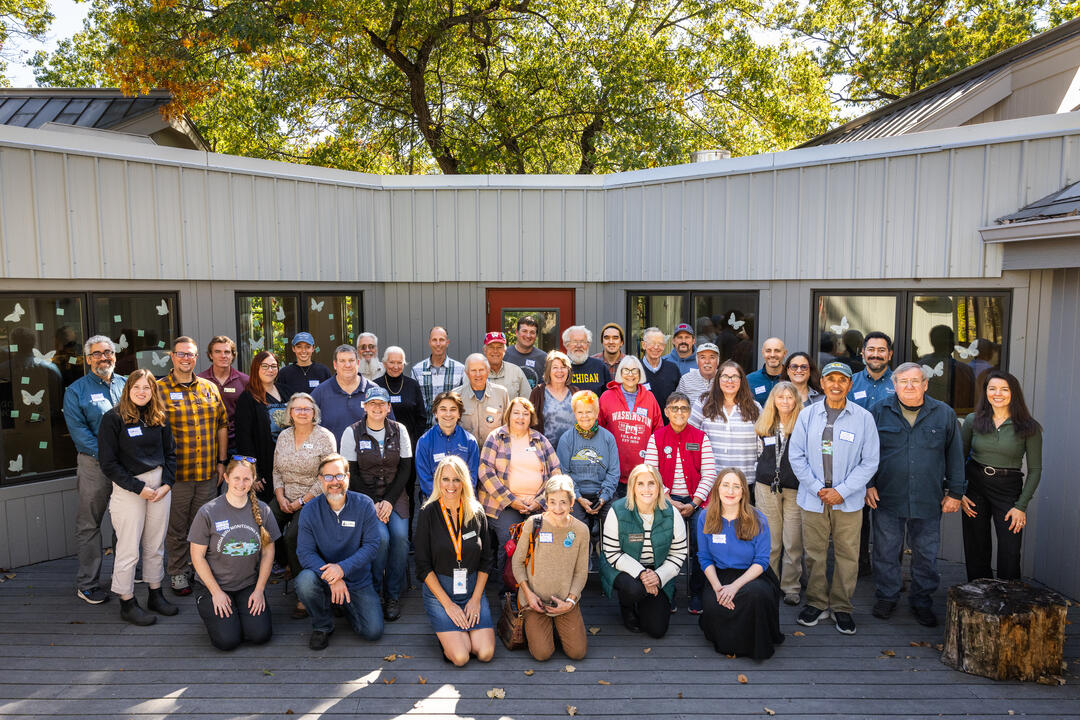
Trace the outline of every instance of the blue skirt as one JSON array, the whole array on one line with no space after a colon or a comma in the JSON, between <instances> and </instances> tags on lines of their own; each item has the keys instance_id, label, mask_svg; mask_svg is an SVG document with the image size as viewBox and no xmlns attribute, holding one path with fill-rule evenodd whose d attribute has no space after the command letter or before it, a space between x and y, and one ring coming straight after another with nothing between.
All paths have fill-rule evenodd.
<instances>
[{"instance_id":1,"label":"blue skirt","mask_svg":"<svg viewBox=\"0 0 1080 720\"><path fill-rule=\"evenodd\" d=\"M461 628L454 624L445 611L442 605L425 583L422 588L422 594L425 611L435 632L462 632ZM453 587L453 577L436 574L441 586L448 596L463 610L475 587L477 573L469 573L467 577L467 592L463 595L455 597L452 591ZM486 596L481 598L480 617L477 623L470 630L493 628L494 625Z\"/></svg>"}]
</instances>

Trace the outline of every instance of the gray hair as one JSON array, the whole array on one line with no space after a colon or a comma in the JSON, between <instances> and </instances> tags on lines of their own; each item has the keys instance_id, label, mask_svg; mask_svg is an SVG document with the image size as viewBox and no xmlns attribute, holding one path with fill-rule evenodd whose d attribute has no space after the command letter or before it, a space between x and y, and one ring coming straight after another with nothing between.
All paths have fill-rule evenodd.
<instances>
[{"instance_id":1,"label":"gray hair","mask_svg":"<svg viewBox=\"0 0 1080 720\"><path fill-rule=\"evenodd\" d=\"M619 363L616 368L613 379L620 383L622 371L627 368L631 368L636 369L638 373L639 383L646 381L644 368L641 362L637 357L630 355L625 355Z\"/></svg>"},{"instance_id":2,"label":"gray hair","mask_svg":"<svg viewBox=\"0 0 1080 720\"><path fill-rule=\"evenodd\" d=\"M403 364L407 364L407 357L405 351L400 346L393 345L386 348L382 356L382 362L386 363L388 355L392 353L397 353L401 355Z\"/></svg>"},{"instance_id":3,"label":"gray hair","mask_svg":"<svg viewBox=\"0 0 1080 720\"><path fill-rule=\"evenodd\" d=\"M566 344L571 333L576 332L585 332L587 342L591 345L593 337L591 332L585 325L574 325L566 328L562 334L561 338L564 345Z\"/></svg>"},{"instance_id":4,"label":"gray hair","mask_svg":"<svg viewBox=\"0 0 1080 720\"><path fill-rule=\"evenodd\" d=\"M490 373L491 368L490 363L484 355L480 353L472 353L466 357L463 363L467 372L470 362L477 361L481 361Z\"/></svg>"},{"instance_id":5,"label":"gray hair","mask_svg":"<svg viewBox=\"0 0 1080 720\"><path fill-rule=\"evenodd\" d=\"M83 352L84 356L89 356L93 345L103 343L107 343L110 349L115 353L116 351L115 345L109 337L102 335L94 335L86 340L83 347Z\"/></svg>"},{"instance_id":6,"label":"gray hair","mask_svg":"<svg viewBox=\"0 0 1080 720\"><path fill-rule=\"evenodd\" d=\"M577 496L574 482L571 476L562 473L551 476L544 485L544 494L545 498L557 492L566 492L569 494L571 503L575 502Z\"/></svg>"},{"instance_id":7,"label":"gray hair","mask_svg":"<svg viewBox=\"0 0 1080 720\"><path fill-rule=\"evenodd\" d=\"M321 422L321 411L318 404L311 395L305 392L297 392L290 397L286 404L285 420L281 424L287 427L293 426L291 411L294 405L297 400L306 400L310 402L314 408L313 419L313 423L318 426Z\"/></svg>"},{"instance_id":8,"label":"gray hair","mask_svg":"<svg viewBox=\"0 0 1080 720\"><path fill-rule=\"evenodd\" d=\"M377 348L378 345L378 338L374 333L365 331L359 334L356 341L358 347L361 340L366 337L369 337L373 339Z\"/></svg>"},{"instance_id":9,"label":"gray hair","mask_svg":"<svg viewBox=\"0 0 1080 720\"><path fill-rule=\"evenodd\" d=\"M928 379L926 372L921 364L914 362L905 362L898 366L893 372L893 376L905 373L914 370L918 370L923 376L924 381Z\"/></svg>"},{"instance_id":10,"label":"gray hair","mask_svg":"<svg viewBox=\"0 0 1080 720\"><path fill-rule=\"evenodd\" d=\"M642 332L641 341L644 343L650 335L659 334L665 343L667 342L668 338L666 334L659 328L655 326L647 328Z\"/></svg>"},{"instance_id":11,"label":"gray hair","mask_svg":"<svg viewBox=\"0 0 1080 720\"><path fill-rule=\"evenodd\" d=\"M346 353L352 354L359 362L359 354L357 349L355 346L347 344L343 344L336 347L332 357L335 362L339 354Z\"/></svg>"}]
</instances>

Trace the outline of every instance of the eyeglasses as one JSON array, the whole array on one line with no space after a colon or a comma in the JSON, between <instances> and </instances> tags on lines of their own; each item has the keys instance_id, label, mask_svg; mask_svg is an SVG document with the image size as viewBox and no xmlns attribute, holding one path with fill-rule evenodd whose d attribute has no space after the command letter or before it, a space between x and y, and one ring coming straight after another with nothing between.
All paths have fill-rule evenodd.
<instances>
[{"instance_id":1,"label":"eyeglasses","mask_svg":"<svg viewBox=\"0 0 1080 720\"><path fill-rule=\"evenodd\" d=\"M640 372L635 368L625 368L621 370L621 375L636 375Z\"/></svg>"},{"instance_id":2,"label":"eyeglasses","mask_svg":"<svg viewBox=\"0 0 1080 720\"><path fill-rule=\"evenodd\" d=\"M263 363L259 366L263 370L272 370L277 371L279 366L276 364Z\"/></svg>"},{"instance_id":3,"label":"eyeglasses","mask_svg":"<svg viewBox=\"0 0 1080 720\"><path fill-rule=\"evenodd\" d=\"M330 482L334 481L343 482L348 476L342 473L337 474L328 474L320 475L319 478L324 482Z\"/></svg>"},{"instance_id":4,"label":"eyeglasses","mask_svg":"<svg viewBox=\"0 0 1080 720\"><path fill-rule=\"evenodd\" d=\"M196 358L196 354L194 353L178 351L173 351L175 356L180 359L192 359Z\"/></svg>"},{"instance_id":5,"label":"eyeglasses","mask_svg":"<svg viewBox=\"0 0 1080 720\"><path fill-rule=\"evenodd\" d=\"M669 406L667 409L668 412L675 413L690 413L690 406L680 405L678 406Z\"/></svg>"},{"instance_id":6,"label":"eyeglasses","mask_svg":"<svg viewBox=\"0 0 1080 720\"><path fill-rule=\"evenodd\" d=\"M95 360L98 360L104 358L111 358L115 356L114 350L105 350L103 351L95 351L90 353L89 356Z\"/></svg>"},{"instance_id":7,"label":"eyeglasses","mask_svg":"<svg viewBox=\"0 0 1080 720\"><path fill-rule=\"evenodd\" d=\"M899 379L894 382L898 387L912 388L921 386L926 380L912 379Z\"/></svg>"},{"instance_id":8,"label":"eyeglasses","mask_svg":"<svg viewBox=\"0 0 1080 720\"><path fill-rule=\"evenodd\" d=\"M230 460L237 461L244 461L248 462L255 465L257 461L255 457L250 456L238 455L232 455Z\"/></svg>"},{"instance_id":9,"label":"eyeglasses","mask_svg":"<svg viewBox=\"0 0 1080 720\"><path fill-rule=\"evenodd\" d=\"M809 365L796 364L792 364L788 366L788 370L791 371L804 372L809 371L810 367Z\"/></svg>"},{"instance_id":10,"label":"eyeglasses","mask_svg":"<svg viewBox=\"0 0 1080 720\"><path fill-rule=\"evenodd\" d=\"M728 383L739 382L741 378L737 375L720 375L718 379L722 382Z\"/></svg>"},{"instance_id":11,"label":"eyeglasses","mask_svg":"<svg viewBox=\"0 0 1080 720\"><path fill-rule=\"evenodd\" d=\"M294 406L292 409L293 412L302 413L313 413L315 408L310 407L300 406Z\"/></svg>"}]
</instances>

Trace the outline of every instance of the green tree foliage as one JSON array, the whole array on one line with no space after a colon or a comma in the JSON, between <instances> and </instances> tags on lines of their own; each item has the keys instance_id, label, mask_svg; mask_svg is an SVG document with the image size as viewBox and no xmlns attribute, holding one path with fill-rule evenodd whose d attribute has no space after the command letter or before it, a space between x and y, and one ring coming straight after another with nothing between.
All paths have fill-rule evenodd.
<instances>
[{"instance_id":1,"label":"green tree foliage","mask_svg":"<svg viewBox=\"0 0 1080 720\"><path fill-rule=\"evenodd\" d=\"M794 40L763 41L755 18L765 16L758 0L717 3L710 0L378 0L97 0L83 32L35 64L39 83L55 85L95 83L119 86L130 92L167 87L176 97L172 112L188 112L219 151L388 173L598 173L687 162L692 150L721 146L743 155L789 147L824 130L834 115L825 91L827 82L811 54Z\"/></svg>"},{"instance_id":2,"label":"green tree foliage","mask_svg":"<svg viewBox=\"0 0 1080 720\"><path fill-rule=\"evenodd\" d=\"M1076 0L781 0L777 13L779 26L812 43L823 72L834 80L832 88L835 99L848 104L879 105L900 98L1080 14L1080 3Z\"/></svg>"},{"instance_id":3,"label":"green tree foliage","mask_svg":"<svg viewBox=\"0 0 1080 720\"><path fill-rule=\"evenodd\" d=\"M5 85L9 84L6 77L2 77L7 67L7 63L16 58L17 52L12 47L12 40L43 40L54 16L49 11L49 0L0 0L0 81Z\"/></svg>"}]
</instances>

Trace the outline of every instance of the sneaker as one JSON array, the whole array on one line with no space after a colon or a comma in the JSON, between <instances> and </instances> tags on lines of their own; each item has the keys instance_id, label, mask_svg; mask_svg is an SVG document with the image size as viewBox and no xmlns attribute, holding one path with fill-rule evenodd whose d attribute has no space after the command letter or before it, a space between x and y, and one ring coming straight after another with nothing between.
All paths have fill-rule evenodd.
<instances>
[{"instance_id":1,"label":"sneaker","mask_svg":"<svg viewBox=\"0 0 1080 720\"><path fill-rule=\"evenodd\" d=\"M393 598L389 598L385 600L383 607L383 615L385 620L392 622L400 618L401 614L399 601Z\"/></svg>"},{"instance_id":2,"label":"sneaker","mask_svg":"<svg viewBox=\"0 0 1080 720\"><path fill-rule=\"evenodd\" d=\"M807 604L797 618L797 622L802 625L810 627L816 625L820 619L828 619L829 615L829 611L816 608Z\"/></svg>"},{"instance_id":3,"label":"sneaker","mask_svg":"<svg viewBox=\"0 0 1080 720\"><path fill-rule=\"evenodd\" d=\"M311 650L318 651L324 650L328 645L331 632L329 632L318 630L313 630L309 640L309 647Z\"/></svg>"},{"instance_id":4,"label":"sneaker","mask_svg":"<svg viewBox=\"0 0 1080 720\"><path fill-rule=\"evenodd\" d=\"M800 594L797 592L792 592L790 593L786 593L783 600L786 605L793 606L797 606L800 601Z\"/></svg>"},{"instance_id":5,"label":"sneaker","mask_svg":"<svg viewBox=\"0 0 1080 720\"><path fill-rule=\"evenodd\" d=\"M872 609L872 615L877 618L885 620L889 619L894 611L897 603L883 599L878 599L875 603Z\"/></svg>"},{"instance_id":6,"label":"sneaker","mask_svg":"<svg viewBox=\"0 0 1080 720\"><path fill-rule=\"evenodd\" d=\"M275 561L272 566L271 576L275 578L280 578L284 576L286 572L286 568Z\"/></svg>"},{"instance_id":7,"label":"sneaker","mask_svg":"<svg viewBox=\"0 0 1080 720\"><path fill-rule=\"evenodd\" d=\"M843 634L852 635L856 633L856 627L852 615L846 612L834 612L833 615L837 631Z\"/></svg>"},{"instance_id":8,"label":"sneaker","mask_svg":"<svg viewBox=\"0 0 1080 720\"><path fill-rule=\"evenodd\" d=\"M938 624L938 619L932 609L927 607L912 607L911 610L912 614L919 624L928 627L936 627Z\"/></svg>"},{"instance_id":9,"label":"sneaker","mask_svg":"<svg viewBox=\"0 0 1080 720\"><path fill-rule=\"evenodd\" d=\"M672 614L676 614L677 610L677 605L674 599L671 603L670 609L670 613Z\"/></svg>"},{"instance_id":10,"label":"sneaker","mask_svg":"<svg viewBox=\"0 0 1080 720\"><path fill-rule=\"evenodd\" d=\"M700 596L692 596L689 601L688 612L693 615L702 615L702 601Z\"/></svg>"},{"instance_id":11,"label":"sneaker","mask_svg":"<svg viewBox=\"0 0 1080 720\"><path fill-rule=\"evenodd\" d=\"M192 591L188 577L185 572L171 576L171 588L174 593L181 596L189 595Z\"/></svg>"},{"instance_id":12,"label":"sneaker","mask_svg":"<svg viewBox=\"0 0 1080 720\"><path fill-rule=\"evenodd\" d=\"M86 602L93 605L105 603L109 598L109 594L99 588L95 587L90 589L77 589L76 596L82 599Z\"/></svg>"}]
</instances>

